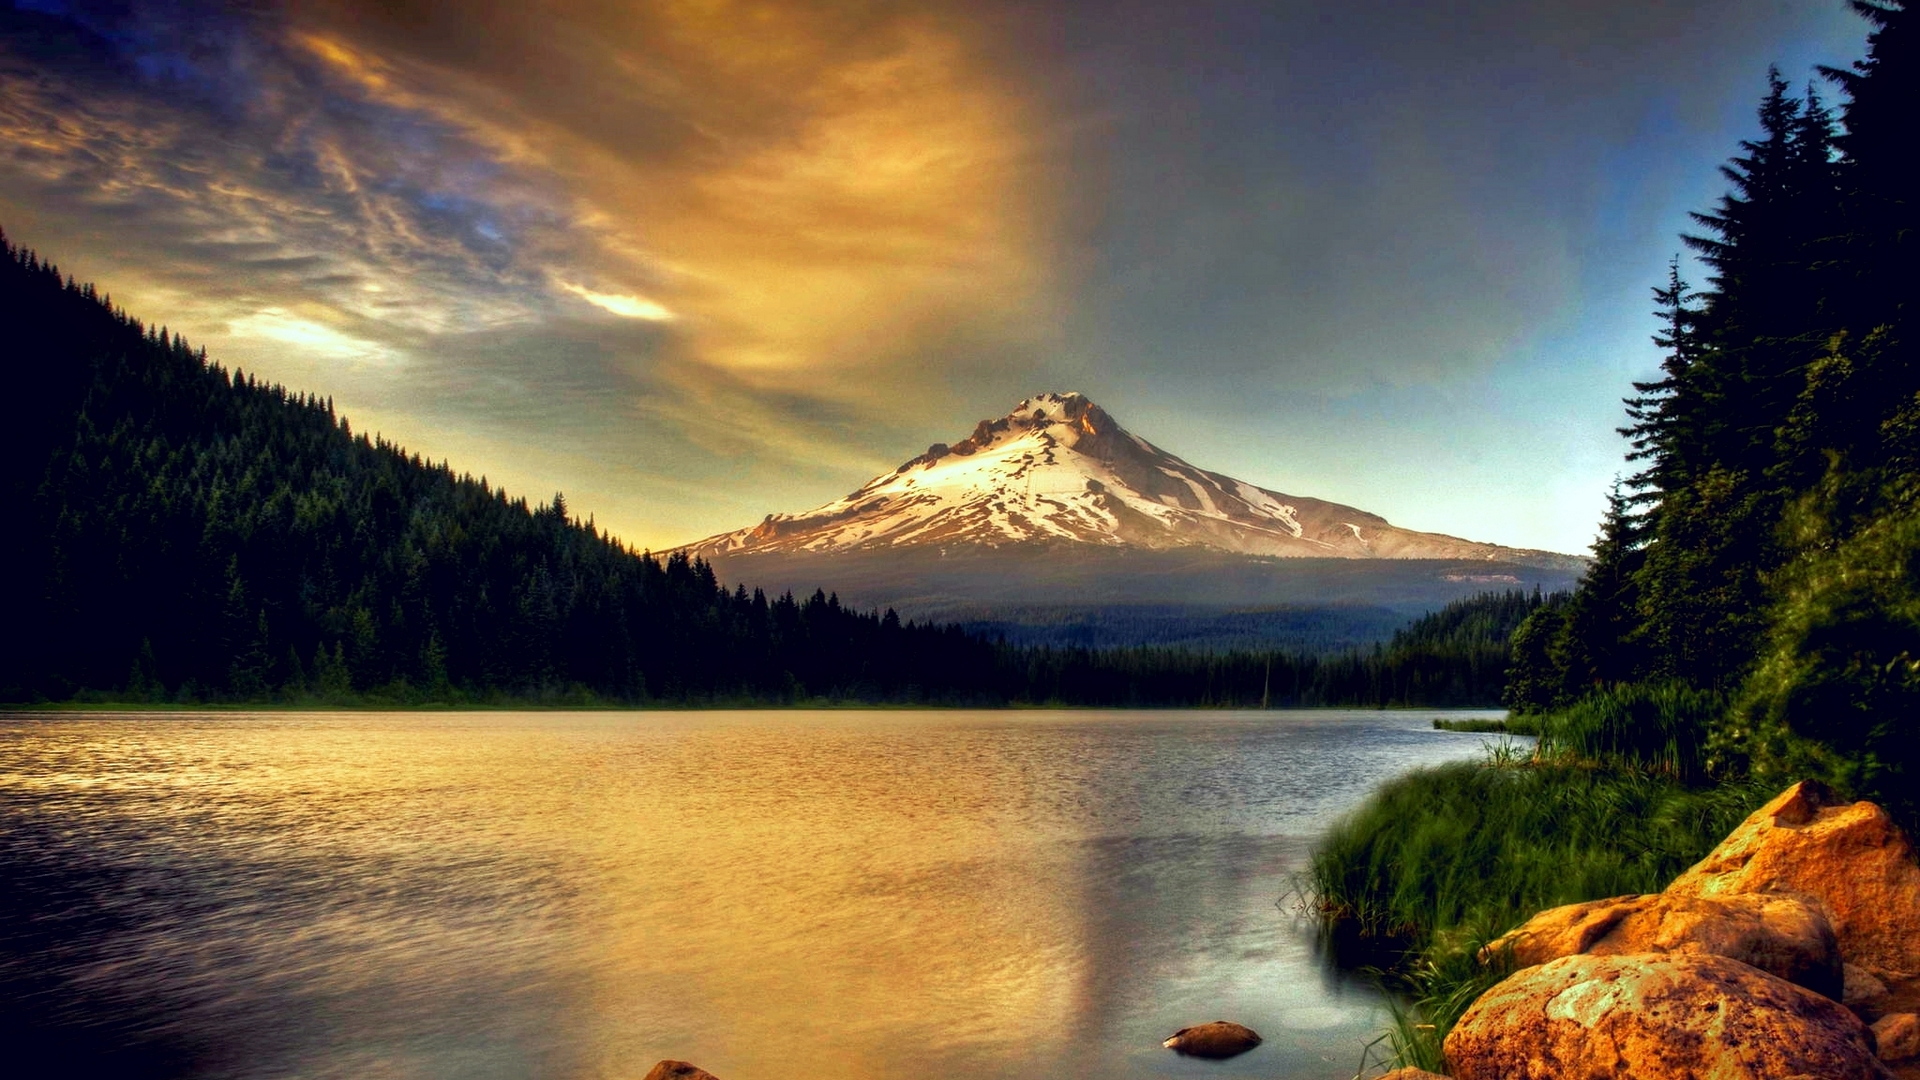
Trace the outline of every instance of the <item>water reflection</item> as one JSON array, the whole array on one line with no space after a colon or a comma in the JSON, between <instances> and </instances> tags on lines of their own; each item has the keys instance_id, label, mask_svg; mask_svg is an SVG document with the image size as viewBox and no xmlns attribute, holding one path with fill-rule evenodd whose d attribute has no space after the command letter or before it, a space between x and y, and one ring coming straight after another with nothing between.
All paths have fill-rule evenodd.
<instances>
[{"instance_id":1,"label":"water reflection","mask_svg":"<svg viewBox=\"0 0 1920 1080\"><path fill-rule=\"evenodd\" d=\"M638 1077L660 1057L686 1057L729 1080L825 1077L1341 1076L1380 1021L1369 993L1324 977L1308 929L1278 904L1314 835L1382 778L1421 763L1478 753L1479 738L1429 730L1427 713L941 713L406 714L11 718L0 725L0 991L10 1003L0 1037L66 1068L138 1076ZM1219 1016L1242 1021L1268 1036L1262 1048L1225 1064L1176 1059L1157 1045L1172 1029Z\"/></svg>"}]
</instances>

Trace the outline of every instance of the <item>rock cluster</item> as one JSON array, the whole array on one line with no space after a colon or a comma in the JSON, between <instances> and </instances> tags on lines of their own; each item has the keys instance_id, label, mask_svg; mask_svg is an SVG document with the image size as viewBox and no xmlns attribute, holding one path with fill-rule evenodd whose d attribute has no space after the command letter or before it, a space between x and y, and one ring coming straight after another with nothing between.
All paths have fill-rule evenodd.
<instances>
[{"instance_id":1,"label":"rock cluster","mask_svg":"<svg viewBox=\"0 0 1920 1080\"><path fill-rule=\"evenodd\" d=\"M1487 952L1509 952L1515 966L1528 967L1578 953L1607 956L1655 953L1710 955L1732 958L1831 998L1840 998L1844 984L1843 963L1834 931L1819 907L1796 896L1780 894L1695 897L1660 894L1621 897L1567 906L1544 912L1490 946Z\"/></svg>"},{"instance_id":2,"label":"rock cluster","mask_svg":"<svg viewBox=\"0 0 1920 1080\"><path fill-rule=\"evenodd\" d=\"M1669 884L1668 895L1711 897L1777 893L1795 893L1816 900L1830 921L1845 959L1891 984L1920 978L1920 869L1912 843L1882 809L1869 801L1833 806L1831 796L1820 784L1796 784L1746 820L1705 859Z\"/></svg>"},{"instance_id":3,"label":"rock cluster","mask_svg":"<svg viewBox=\"0 0 1920 1080\"><path fill-rule=\"evenodd\" d=\"M1450 1072L1458 1080L1564 1077L1692 1078L1920 1078L1920 866L1911 843L1881 809L1869 803L1840 804L1820 785L1802 782L1756 811L1707 857L1657 894L1618 897L1548 910L1489 946L1484 958L1520 968L1470 1006L1443 1044Z\"/></svg>"}]
</instances>

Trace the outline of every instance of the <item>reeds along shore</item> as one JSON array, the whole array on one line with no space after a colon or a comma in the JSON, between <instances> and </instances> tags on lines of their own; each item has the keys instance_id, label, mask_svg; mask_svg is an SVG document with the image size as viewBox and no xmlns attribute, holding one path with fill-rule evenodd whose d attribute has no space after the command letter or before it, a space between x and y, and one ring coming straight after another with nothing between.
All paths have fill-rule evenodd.
<instances>
[{"instance_id":1,"label":"reeds along shore","mask_svg":"<svg viewBox=\"0 0 1920 1080\"><path fill-rule=\"evenodd\" d=\"M1306 888L1334 949L1349 962L1373 967L1405 1005L1390 1036L1400 1063L1438 1070L1441 1043L1460 1013L1505 973L1477 960L1481 947L1543 909L1596 898L1657 891L1706 854L1772 792L1744 779L1709 779L1699 763L1695 710L1712 707L1711 699L1685 692L1633 688L1544 719L1540 740L1531 747L1506 740L1492 744L1484 761L1425 769L1389 783L1327 834L1314 854Z\"/></svg>"}]
</instances>

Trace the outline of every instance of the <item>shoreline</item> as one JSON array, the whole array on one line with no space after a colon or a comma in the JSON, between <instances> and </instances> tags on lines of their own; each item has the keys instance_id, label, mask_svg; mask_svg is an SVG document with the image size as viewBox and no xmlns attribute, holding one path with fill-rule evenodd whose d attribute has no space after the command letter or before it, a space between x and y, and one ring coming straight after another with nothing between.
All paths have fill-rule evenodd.
<instances>
[{"instance_id":1,"label":"shoreline","mask_svg":"<svg viewBox=\"0 0 1920 1080\"><path fill-rule=\"evenodd\" d=\"M316 703L150 703L114 702L0 703L0 715L84 713L138 714L145 713L235 713L258 712L291 713L488 712L722 712L754 711L777 712L819 711L926 712L969 711L1022 712L1137 712L1141 713L1206 712L1289 713L1336 711L1398 713L1478 713L1502 711L1499 706L1323 705L1306 706L1182 705L1112 706L1048 703L958 704L898 703L849 703L828 701L784 704L738 703L702 705L687 704L517 703L371 703L347 705ZM1435 730L1463 733L1483 733L1436 724Z\"/></svg>"}]
</instances>

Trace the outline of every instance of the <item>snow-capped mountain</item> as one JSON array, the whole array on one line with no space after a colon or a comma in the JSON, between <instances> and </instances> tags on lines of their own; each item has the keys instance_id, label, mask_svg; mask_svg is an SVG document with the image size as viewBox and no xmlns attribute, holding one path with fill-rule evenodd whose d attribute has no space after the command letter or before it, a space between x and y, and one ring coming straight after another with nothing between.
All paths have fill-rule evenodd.
<instances>
[{"instance_id":1,"label":"snow-capped mountain","mask_svg":"<svg viewBox=\"0 0 1920 1080\"><path fill-rule=\"evenodd\" d=\"M823 554L935 548L945 551L1040 545L1162 550L1187 548L1266 557L1473 560L1577 570L1579 559L1548 552L1521 550L1398 528L1377 515L1333 502L1272 491L1194 466L1124 429L1110 414L1079 393L1045 393L1022 401L1004 418L980 421L971 434L952 445L939 444L837 501L803 513L770 515L757 526L708 538L685 549L708 560L756 554Z\"/></svg>"}]
</instances>

